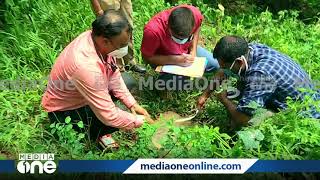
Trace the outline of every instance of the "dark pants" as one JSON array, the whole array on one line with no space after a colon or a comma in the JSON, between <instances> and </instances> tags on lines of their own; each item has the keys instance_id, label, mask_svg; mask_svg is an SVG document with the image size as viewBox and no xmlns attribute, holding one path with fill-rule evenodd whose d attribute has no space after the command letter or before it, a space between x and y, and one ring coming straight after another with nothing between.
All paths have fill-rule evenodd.
<instances>
[{"instance_id":1,"label":"dark pants","mask_svg":"<svg viewBox=\"0 0 320 180\"><path fill-rule=\"evenodd\" d=\"M85 106L74 110L62 111L49 112L48 115L51 122L51 123L58 122L64 123L67 116L71 117L71 122L76 123L82 120L85 126L82 130L76 125L73 126L76 131L80 132L87 133L87 134L91 140L95 140L101 136L103 135L112 133L118 130L117 128L107 126L102 123L97 117L94 113L89 106ZM128 73L124 72L123 74L122 72L122 77L126 85L129 90L134 89L137 85L137 84L134 78ZM112 100L116 100L116 98L112 96Z\"/></svg>"},{"instance_id":2,"label":"dark pants","mask_svg":"<svg viewBox=\"0 0 320 180\"><path fill-rule=\"evenodd\" d=\"M99 137L103 135L112 133L118 130L117 128L110 127L103 124L96 116L89 106L85 106L74 110L62 111L49 112L48 115L51 122L51 123L58 122L64 123L65 122L65 118L69 116L71 119L71 123L76 123L80 121L83 121L84 125L84 129L81 129L76 125L73 126L74 130L78 131L79 132L86 133L91 140L95 140Z\"/></svg>"}]
</instances>

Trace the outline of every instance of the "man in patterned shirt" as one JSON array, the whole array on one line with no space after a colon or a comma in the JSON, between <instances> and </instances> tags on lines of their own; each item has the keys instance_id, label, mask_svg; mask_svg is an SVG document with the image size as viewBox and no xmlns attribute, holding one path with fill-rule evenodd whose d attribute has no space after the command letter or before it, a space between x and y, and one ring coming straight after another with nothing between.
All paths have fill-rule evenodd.
<instances>
[{"instance_id":1,"label":"man in patterned shirt","mask_svg":"<svg viewBox=\"0 0 320 180\"><path fill-rule=\"evenodd\" d=\"M213 56L218 59L221 68L225 68L237 73L244 81L244 85L242 91L242 96L237 106L227 98L227 92L225 91L216 95L218 99L226 108L231 115L232 123L235 125L245 125L256 110L252 105L253 102L260 107L275 110L284 109L287 107L286 102L287 96L295 100L302 100L305 94L297 89L301 88L314 90L315 88L306 72L302 69L300 65L295 62L289 57L265 45L254 43L248 44L243 38L235 36L225 36L219 40L213 52ZM210 95L212 89L208 88L198 100L198 108L202 108L206 100ZM308 113L311 117L320 119L320 113L315 110L315 108L312 108ZM225 71L220 70L214 78L221 80L225 78ZM313 98L316 100L320 100L319 94L312 94Z\"/></svg>"}]
</instances>

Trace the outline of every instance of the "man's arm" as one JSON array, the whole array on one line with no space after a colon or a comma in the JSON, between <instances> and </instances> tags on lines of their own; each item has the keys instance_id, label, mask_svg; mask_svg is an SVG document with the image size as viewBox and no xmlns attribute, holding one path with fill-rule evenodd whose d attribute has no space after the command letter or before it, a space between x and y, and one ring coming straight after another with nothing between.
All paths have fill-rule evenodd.
<instances>
[{"instance_id":1,"label":"man's arm","mask_svg":"<svg viewBox=\"0 0 320 180\"><path fill-rule=\"evenodd\" d=\"M232 123L233 124L237 127L243 126L247 124L251 117L248 115L237 110L237 105L232 102L232 101L227 98L227 92L225 91L221 93L216 95L216 96L221 103L223 104L230 115L230 116Z\"/></svg>"},{"instance_id":2,"label":"man's arm","mask_svg":"<svg viewBox=\"0 0 320 180\"><path fill-rule=\"evenodd\" d=\"M136 105L136 101L132 95L129 91L123 79L119 70L115 71L117 72L112 73L108 85L109 91L111 91L116 98L118 98L129 110L135 103Z\"/></svg>"},{"instance_id":3,"label":"man's arm","mask_svg":"<svg viewBox=\"0 0 320 180\"><path fill-rule=\"evenodd\" d=\"M103 15L104 11L102 9L98 0L91 0L91 5L94 12L96 16L98 16Z\"/></svg>"},{"instance_id":4,"label":"man's arm","mask_svg":"<svg viewBox=\"0 0 320 180\"><path fill-rule=\"evenodd\" d=\"M194 34L193 41L191 46L189 50L190 50L190 55L191 53L192 57L196 57L197 46L198 44L199 36L201 27L199 27Z\"/></svg>"},{"instance_id":5,"label":"man's arm","mask_svg":"<svg viewBox=\"0 0 320 180\"><path fill-rule=\"evenodd\" d=\"M244 113L238 111L237 108L236 104L235 104L230 100L227 97L227 92L225 91L221 92L223 93L217 94L216 95L216 96L220 102L224 105L231 117L231 121L233 125L238 127L241 126L245 125L250 119L250 116L249 116ZM213 87L209 87L203 92L202 96L199 97L197 105L199 109L203 107L206 101L211 95L212 92L217 89L217 85L219 84L214 83L214 85ZM218 82L219 79L220 83L222 81L221 78L222 74L220 70L214 78L215 82Z\"/></svg>"},{"instance_id":6,"label":"man's arm","mask_svg":"<svg viewBox=\"0 0 320 180\"><path fill-rule=\"evenodd\" d=\"M72 75L72 81L76 88L81 94L100 121L104 123L107 126L109 126L127 130L131 129L136 128L142 125L142 123L136 116L132 114L122 110L115 106L112 100L108 90L108 82L106 82L104 77L102 73L94 67L81 67ZM134 100L129 103L135 103Z\"/></svg>"},{"instance_id":7,"label":"man's arm","mask_svg":"<svg viewBox=\"0 0 320 180\"><path fill-rule=\"evenodd\" d=\"M109 81L109 89L113 94L116 97L124 104L126 105L126 107L135 113L137 113L141 115L143 115L147 118L151 117L150 116L148 112L138 104L128 89L123 79L119 70L118 70L112 74Z\"/></svg>"},{"instance_id":8,"label":"man's arm","mask_svg":"<svg viewBox=\"0 0 320 180\"><path fill-rule=\"evenodd\" d=\"M216 74L215 74L211 80L214 83L210 83L210 85L209 85L198 99L197 104L197 108L200 109L205 105L206 100L210 97L212 92L218 88L222 83L222 81L226 79L226 76L223 69L219 69Z\"/></svg>"},{"instance_id":9,"label":"man's arm","mask_svg":"<svg viewBox=\"0 0 320 180\"><path fill-rule=\"evenodd\" d=\"M150 57L143 56L145 61L150 64L158 66L167 65L184 65L182 64L188 63L182 55L167 55L169 56L161 55L155 55Z\"/></svg>"},{"instance_id":10,"label":"man's arm","mask_svg":"<svg viewBox=\"0 0 320 180\"><path fill-rule=\"evenodd\" d=\"M238 105L235 105L232 101L227 98L227 92L225 91L221 93L216 95L219 101L224 105L231 117L232 124L239 127L240 126L246 125L255 112L256 108L264 107L266 102L270 99L276 88L276 85L274 79L267 75L258 71L253 72L247 74L249 75L246 78L246 84L243 93L242 97L239 101ZM251 103L255 103L257 107L252 107Z\"/></svg>"}]
</instances>

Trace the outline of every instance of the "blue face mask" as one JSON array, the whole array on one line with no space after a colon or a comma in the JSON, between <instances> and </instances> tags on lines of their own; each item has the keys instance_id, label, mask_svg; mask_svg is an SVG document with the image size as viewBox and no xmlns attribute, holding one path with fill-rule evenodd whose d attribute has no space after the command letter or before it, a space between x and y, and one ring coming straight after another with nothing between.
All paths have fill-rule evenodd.
<instances>
[{"instance_id":1,"label":"blue face mask","mask_svg":"<svg viewBox=\"0 0 320 180\"><path fill-rule=\"evenodd\" d=\"M182 40L177 38L173 36L170 37L178 44L184 44L190 39L188 38L182 39Z\"/></svg>"}]
</instances>

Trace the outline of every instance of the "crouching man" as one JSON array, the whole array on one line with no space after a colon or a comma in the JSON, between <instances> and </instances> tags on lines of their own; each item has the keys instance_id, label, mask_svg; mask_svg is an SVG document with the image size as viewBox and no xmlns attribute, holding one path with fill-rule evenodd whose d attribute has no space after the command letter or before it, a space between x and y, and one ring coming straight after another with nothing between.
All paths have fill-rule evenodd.
<instances>
[{"instance_id":1,"label":"crouching man","mask_svg":"<svg viewBox=\"0 0 320 180\"><path fill-rule=\"evenodd\" d=\"M297 101L302 101L307 94L299 91L299 88L310 89L316 91L315 87L308 75L299 64L298 64L289 57L265 45L257 43L247 43L244 38L236 36L225 36L219 40L213 51L213 57L218 59L220 67L225 69L229 69L240 76L240 79L244 80L244 84L243 89L240 90L242 95L238 104L236 104L228 98L226 90L216 95L217 99L224 105L231 117L231 122L234 127L239 126L246 125L255 112L255 108L250 105L254 103L259 107L268 109L273 111L277 111L287 108L286 99L289 97ZM213 89L208 88L198 100L198 108L202 108L206 101L210 96ZM302 115L318 119L320 119L320 114L315 107L311 107L309 111L301 112ZM220 70L213 79L218 80L224 80L226 76L223 70ZM316 100L320 100L319 92L314 94L309 94Z\"/></svg>"},{"instance_id":2,"label":"crouching man","mask_svg":"<svg viewBox=\"0 0 320 180\"><path fill-rule=\"evenodd\" d=\"M121 58L128 53L128 45L131 35L131 28L127 20L117 12L110 10L103 15L98 17L92 24L92 29L81 34L68 45L62 52L57 59L51 71L48 86L42 98L42 105L48 113L49 117L52 122L64 122L65 118L70 116L73 122L82 120L85 124L89 132L88 134L92 140L99 140L106 146L113 146L117 144L112 140L110 133L120 129L128 130L140 127L143 123L143 117L149 117L148 112L137 103L127 88L119 70L116 65L115 58ZM112 96L118 99L129 109L131 109L132 113L124 111L115 106ZM139 116L134 114L144 115Z\"/></svg>"}]
</instances>

